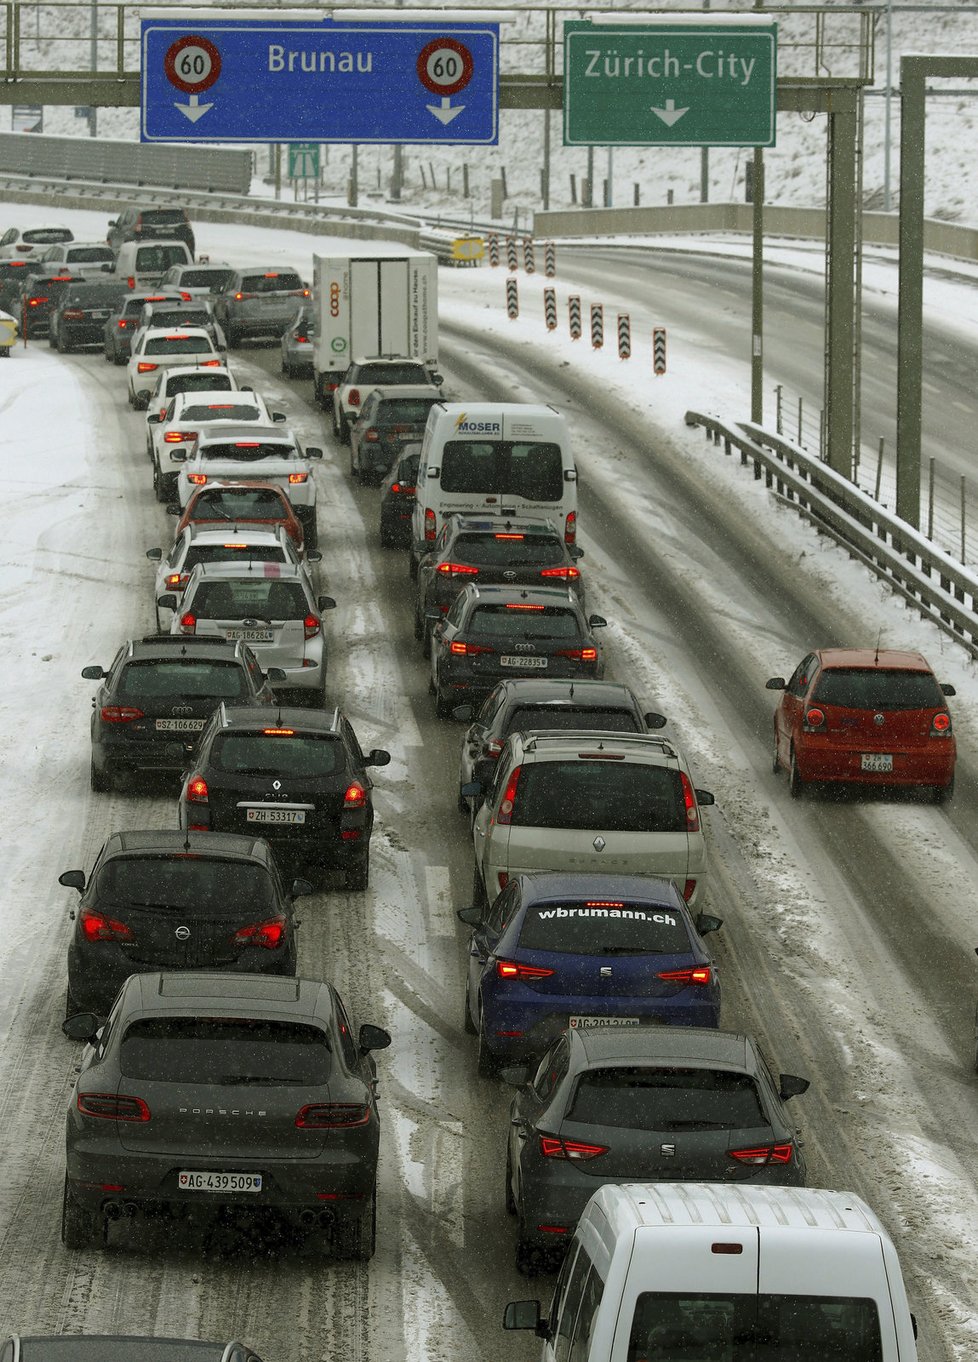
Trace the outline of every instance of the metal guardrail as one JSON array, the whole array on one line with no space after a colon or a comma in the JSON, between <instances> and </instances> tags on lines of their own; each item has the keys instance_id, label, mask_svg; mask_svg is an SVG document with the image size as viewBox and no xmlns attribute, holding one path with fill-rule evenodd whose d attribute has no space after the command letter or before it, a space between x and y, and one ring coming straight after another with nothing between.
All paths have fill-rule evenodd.
<instances>
[{"instance_id":1,"label":"metal guardrail","mask_svg":"<svg viewBox=\"0 0 978 1362\"><path fill-rule=\"evenodd\" d=\"M249 150L177 145L160 146L128 141L13 133L0 135L0 173L9 171L21 176L71 181L90 181L196 189L245 195L250 187L252 175L252 154Z\"/></svg>"},{"instance_id":2,"label":"metal guardrail","mask_svg":"<svg viewBox=\"0 0 978 1362\"><path fill-rule=\"evenodd\" d=\"M838 473L777 434L751 423L726 424L715 417L690 410L685 414L685 425L702 427L715 445L723 443L725 455L737 448L742 466L752 464L755 480L763 477L768 486L855 554L934 623L978 658L978 578Z\"/></svg>"}]
</instances>

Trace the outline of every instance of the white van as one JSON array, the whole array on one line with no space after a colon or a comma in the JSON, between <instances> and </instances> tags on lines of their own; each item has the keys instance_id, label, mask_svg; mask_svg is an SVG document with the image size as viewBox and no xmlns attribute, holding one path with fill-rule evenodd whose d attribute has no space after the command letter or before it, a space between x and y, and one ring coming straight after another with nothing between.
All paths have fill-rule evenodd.
<instances>
[{"instance_id":1,"label":"white van","mask_svg":"<svg viewBox=\"0 0 978 1362\"><path fill-rule=\"evenodd\" d=\"M579 1222L559 1275L548 1319L541 1319L538 1301L511 1302L505 1309L504 1329L534 1329L543 1339L542 1362L675 1362L726 1359L736 1362L763 1357L858 1362L916 1362L915 1323L909 1309L896 1250L879 1220L861 1199L850 1193L805 1188L677 1182L602 1186L591 1198Z\"/></svg>"},{"instance_id":2,"label":"white van","mask_svg":"<svg viewBox=\"0 0 978 1362\"><path fill-rule=\"evenodd\" d=\"M576 542L577 508L577 477L566 419L549 405L484 403L439 403L429 412L422 445L412 526L412 576L421 556L430 549L447 516L458 513L538 518L544 516L559 523L567 544Z\"/></svg>"},{"instance_id":3,"label":"white van","mask_svg":"<svg viewBox=\"0 0 978 1362\"><path fill-rule=\"evenodd\" d=\"M186 243L180 240L169 239L158 241L129 240L120 246L115 265L116 274L125 279L131 289L157 286L166 272L174 265L193 264L193 257Z\"/></svg>"}]
</instances>

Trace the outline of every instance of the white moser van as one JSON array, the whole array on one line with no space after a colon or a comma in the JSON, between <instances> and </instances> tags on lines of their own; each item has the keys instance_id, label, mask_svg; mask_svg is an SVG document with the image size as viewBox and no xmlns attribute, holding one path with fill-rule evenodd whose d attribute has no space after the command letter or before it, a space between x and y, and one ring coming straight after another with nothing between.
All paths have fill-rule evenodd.
<instances>
[{"instance_id":1,"label":"white moser van","mask_svg":"<svg viewBox=\"0 0 978 1362\"><path fill-rule=\"evenodd\" d=\"M447 516L458 513L498 514L510 517L546 517L559 523L566 542L575 543L577 518L577 477L566 420L557 410L544 404L440 403L430 410L422 443L412 530L412 575L421 556L430 549Z\"/></svg>"},{"instance_id":2,"label":"white moser van","mask_svg":"<svg viewBox=\"0 0 978 1362\"><path fill-rule=\"evenodd\" d=\"M580 1220L558 1278L548 1320L541 1320L538 1301L513 1302L505 1309L504 1328L535 1330L543 1339L542 1362L754 1362L766 1358L809 1359L813 1362L916 1362L915 1331L894 1246L876 1216L860 1198L845 1192L796 1187L678 1183L606 1185L593 1194Z\"/></svg>"}]
</instances>

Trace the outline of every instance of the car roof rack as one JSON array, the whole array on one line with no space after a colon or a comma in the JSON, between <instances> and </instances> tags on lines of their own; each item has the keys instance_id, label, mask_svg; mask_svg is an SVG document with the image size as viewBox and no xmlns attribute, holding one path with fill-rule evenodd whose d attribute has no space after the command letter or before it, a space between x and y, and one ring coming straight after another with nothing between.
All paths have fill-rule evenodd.
<instances>
[{"instance_id":1,"label":"car roof rack","mask_svg":"<svg viewBox=\"0 0 978 1362\"><path fill-rule=\"evenodd\" d=\"M541 745L564 745L579 746L581 738L596 739L613 747L630 746L642 751L654 746L665 756L678 759L679 754L671 740L652 734L631 734L605 730L593 730L583 728L554 731L540 730L527 730L523 751L534 751Z\"/></svg>"}]
</instances>

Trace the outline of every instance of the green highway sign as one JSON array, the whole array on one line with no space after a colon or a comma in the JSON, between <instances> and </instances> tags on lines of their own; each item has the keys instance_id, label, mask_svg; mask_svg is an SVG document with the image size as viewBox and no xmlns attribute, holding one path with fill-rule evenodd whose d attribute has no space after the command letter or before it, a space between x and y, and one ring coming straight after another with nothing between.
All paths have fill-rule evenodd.
<instances>
[{"instance_id":1,"label":"green highway sign","mask_svg":"<svg viewBox=\"0 0 978 1362\"><path fill-rule=\"evenodd\" d=\"M288 179L318 178L319 172L320 144L316 142L296 142L288 144Z\"/></svg>"},{"instance_id":2,"label":"green highway sign","mask_svg":"<svg viewBox=\"0 0 978 1362\"><path fill-rule=\"evenodd\" d=\"M713 146L770 146L775 144L777 25L766 20L753 22L741 14L727 22L715 15L686 16L640 24L612 22L568 21L564 23L564 145L641 146L670 145Z\"/></svg>"}]
</instances>

